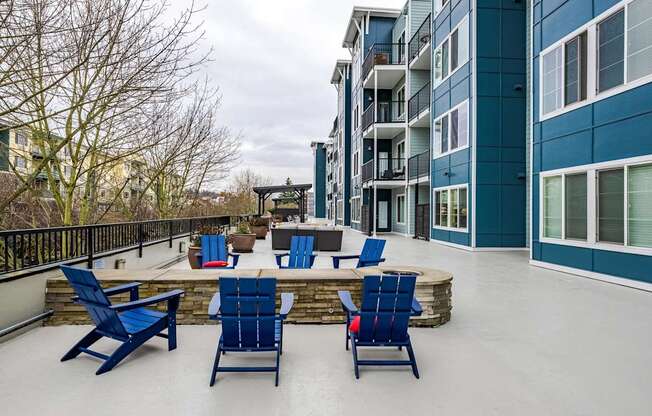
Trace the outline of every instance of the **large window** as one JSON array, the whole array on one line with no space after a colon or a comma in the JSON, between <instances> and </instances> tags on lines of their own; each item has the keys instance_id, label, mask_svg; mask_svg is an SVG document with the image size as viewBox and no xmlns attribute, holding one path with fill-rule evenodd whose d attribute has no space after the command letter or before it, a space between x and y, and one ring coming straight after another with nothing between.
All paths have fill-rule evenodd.
<instances>
[{"instance_id":1,"label":"large window","mask_svg":"<svg viewBox=\"0 0 652 416\"><path fill-rule=\"evenodd\" d=\"M445 79L468 61L469 55L469 42L468 17L465 17L451 32L447 38L441 42L435 50L434 61L435 71L435 87Z\"/></svg>"},{"instance_id":2,"label":"large window","mask_svg":"<svg viewBox=\"0 0 652 416\"><path fill-rule=\"evenodd\" d=\"M652 161L639 162L640 158L636 158L635 162L627 163L607 162L594 165L581 171L571 170L559 173L542 173L541 190L541 239L553 239L565 244L616 250L632 251L638 253L643 249L642 254L652 254L652 213Z\"/></svg>"},{"instance_id":3,"label":"large window","mask_svg":"<svg viewBox=\"0 0 652 416\"><path fill-rule=\"evenodd\" d=\"M359 175L359 152L355 152L353 156L353 175L354 177Z\"/></svg>"},{"instance_id":4,"label":"large window","mask_svg":"<svg viewBox=\"0 0 652 416\"><path fill-rule=\"evenodd\" d=\"M443 188L434 190L434 199L435 203L433 215L434 221L435 228L448 228L460 230L467 230L467 210L468 204L467 197L468 193L466 185L447 188Z\"/></svg>"},{"instance_id":5,"label":"large window","mask_svg":"<svg viewBox=\"0 0 652 416\"><path fill-rule=\"evenodd\" d=\"M351 221L354 222L359 223L360 221L360 197L355 197L351 199Z\"/></svg>"},{"instance_id":6,"label":"large window","mask_svg":"<svg viewBox=\"0 0 652 416\"><path fill-rule=\"evenodd\" d=\"M397 195L396 200L396 222L399 224L405 224L405 194L400 194L402 195Z\"/></svg>"},{"instance_id":7,"label":"large window","mask_svg":"<svg viewBox=\"0 0 652 416\"><path fill-rule=\"evenodd\" d=\"M640 85L652 81L652 2L648 0L622 0L619 7L604 13L543 51L540 57L540 118L545 119L577 107Z\"/></svg>"},{"instance_id":8,"label":"large window","mask_svg":"<svg viewBox=\"0 0 652 416\"><path fill-rule=\"evenodd\" d=\"M457 106L437 119L435 121L434 142L433 147L436 155L440 156L447 153L466 147L468 144L469 125L468 120L468 101Z\"/></svg>"},{"instance_id":9,"label":"large window","mask_svg":"<svg viewBox=\"0 0 652 416\"><path fill-rule=\"evenodd\" d=\"M26 146L28 143L26 135L22 132L15 132L15 140L16 144L22 146Z\"/></svg>"}]
</instances>

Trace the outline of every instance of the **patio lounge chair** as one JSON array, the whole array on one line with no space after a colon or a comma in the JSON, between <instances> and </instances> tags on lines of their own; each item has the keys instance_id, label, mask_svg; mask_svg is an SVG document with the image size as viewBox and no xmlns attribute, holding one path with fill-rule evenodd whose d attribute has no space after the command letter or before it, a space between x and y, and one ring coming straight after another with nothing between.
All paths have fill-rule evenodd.
<instances>
[{"instance_id":1,"label":"patio lounge chair","mask_svg":"<svg viewBox=\"0 0 652 416\"><path fill-rule=\"evenodd\" d=\"M210 386L213 386L218 372L276 372L275 385L278 386L279 376L280 356L282 352L283 322L292 308L294 295L290 293L281 293L281 308L279 314L275 314L276 278L219 278L219 284L220 292L215 294L209 306L209 318L216 320L221 320L222 333L219 339L214 363L211 374ZM276 365L272 367L219 367L220 356L226 352L257 352L276 351Z\"/></svg>"},{"instance_id":2,"label":"patio lounge chair","mask_svg":"<svg viewBox=\"0 0 652 416\"><path fill-rule=\"evenodd\" d=\"M309 269L313 266L316 255L313 255L313 249L314 237L310 236L293 236L291 242L290 253L276 254L276 261L279 268L284 269ZM289 256L287 267L282 265L282 257Z\"/></svg>"},{"instance_id":3,"label":"patio lounge chair","mask_svg":"<svg viewBox=\"0 0 652 416\"><path fill-rule=\"evenodd\" d=\"M97 371L97 375L108 372L123 359L145 342L156 335L168 339L168 350L172 351L177 347L176 336L176 313L183 290L175 290L144 299L138 299L138 286L142 283L134 282L103 290L92 271L65 266L60 267L77 295L73 300L77 303L82 304L88 312L96 327L84 337L69 351L64 355L61 361L66 361L76 357L83 352L105 361ZM123 343L110 356L88 349L91 345L104 336ZM112 305L108 297L125 292L130 292L130 302L116 305ZM163 302L167 302L167 312L161 312L144 307ZM167 328L167 335L161 332Z\"/></svg>"},{"instance_id":4,"label":"patio lounge chair","mask_svg":"<svg viewBox=\"0 0 652 416\"><path fill-rule=\"evenodd\" d=\"M201 253L196 254L201 268L210 268L233 269L237 266L239 259L239 255L228 252L225 236L223 235L220 234L216 235L201 235ZM216 264L214 263L221 262L226 263L226 265L218 266L212 266L211 263ZM229 265L228 262L228 257L233 258L233 263Z\"/></svg>"},{"instance_id":5,"label":"patio lounge chair","mask_svg":"<svg viewBox=\"0 0 652 416\"><path fill-rule=\"evenodd\" d=\"M421 315L422 309L419 303L414 297L416 275L385 275L381 276L366 276L363 281L362 296L362 305L359 311L354 304L349 291L337 291L346 315L346 350L351 339L355 377L359 379L359 366L396 366L411 365L414 377L419 378L416 360L408 332L408 322L410 317ZM358 347L397 347L401 351L403 347L407 349L409 360L358 360Z\"/></svg>"},{"instance_id":6,"label":"patio lounge chair","mask_svg":"<svg viewBox=\"0 0 652 416\"><path fill-rule=\"evenodd\" d=\"M332 256L333 262L333 266L335 269L339 269L340 261L350 259L359 259L356 268L376 266L380 263L386 261L382 256L386 240L367 238L364 244L361 254L359 255Z\"/></svg>"}]
</instances>

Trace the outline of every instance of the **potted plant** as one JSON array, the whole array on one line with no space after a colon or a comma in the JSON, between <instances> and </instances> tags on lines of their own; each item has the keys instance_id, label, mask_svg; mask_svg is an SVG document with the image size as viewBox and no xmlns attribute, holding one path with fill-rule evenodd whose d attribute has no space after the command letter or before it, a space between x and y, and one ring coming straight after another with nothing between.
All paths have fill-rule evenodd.
<instances>
[{"instance_id":1,"label":"potted plant","mask_svg":"<svg viewBox=\"0 0 652 416\"><path fill-rule=\"evenodd\" d=\"M255 243L256 238L256 234L252 233L248 222L240 222L235 233L229 235L229 241L232 246L234 252L242 253L243 252L253 252L253 248Z\"/></svg>"},{"instance_id":2,"label":"potted plant","mask_svg":"<svg viewBox=\"0 0 652 416\"><path fill-rule=\"evenodd\" d=\"M251 232L256 233L256 239L260 239L264 240L269 230L269 218L257 217L251 220L250 225Z\"/></svg>"},{"instance_id":3,"label":"potted plant","mask_svg":"<svg viewBox=\"0 0 652 416\"><path fill-rule=\"evenodd\" d=\"M191 269L200 269L201 265L197 256L197 255L201 253L201 235L212 235L225 233L223 227L217 226L201 226L197 232L198 233L193 234L190 240L190 244L187 255L188 259Z\"/></svg>"}]
</instances>

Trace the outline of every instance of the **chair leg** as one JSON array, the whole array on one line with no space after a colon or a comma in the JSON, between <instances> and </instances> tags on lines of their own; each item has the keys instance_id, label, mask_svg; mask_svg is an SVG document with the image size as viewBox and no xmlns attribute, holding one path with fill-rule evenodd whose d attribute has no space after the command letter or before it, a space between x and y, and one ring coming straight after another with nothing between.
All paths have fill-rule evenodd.
<instances>
[{"instance_id":1,"label":"chair leg","mask_svg":"<svg viewBox=\"0 0 652 416\"><path fill-rule=\"evenodd\" d=\"M276 367L275 382L275 386L278 387L279 381L280 360L280 358L281 351L280 350L280 345L278 349L277 348L276 363Z\"/></svg>"},{"instance_id":2,"label":"chair leg","mask_svg":"<svg viewBox=\"0 0 652 416\"><path fill-rule=\"evenodd\" d=\"M176 313L172 313L174 314L169 314L168 319L168 350L171 351L177 348L176 325Z\"/></svg>"},{"instance_id":3,"label":"chair leg","mask_svg":"<svg viewBox=\"0 0 652 416\"><path fill-rule=\"evenodd\" d=\"M99 369L97 370L96 375L100 375L109 371L113 368L121 361L125 358L132 352L149 339L151 337L138 337L132 336L129 340L124 343L114 351Z\"/></svg>"},{"instance_id":4,"label":"chair leg","mask_svg":"<svg viewBox=\"0 0 652 416\"><path fill-rule=\"evenodd\" d=\"M356 343L354 338L352 336L351 341L352 351L354 367L354 371L356 379L359 379L359 371L357 355L357 348Z\"/></svg>"},{"instance_id":5,"label":"chair leg","mask_svg":"<svg viewBox=\"0 0 652 416\"><path fill-rule=\"evenodd\" d=\"M349 342L350 336L349 334L350 318L349 314L347 313L346 319L345 330L345 348L348 352L349 348Z\"/></svg>"},{"instance_id":6,"label":"chair leg","mask_svg":"<svg viewBox=\"0 0 652 416\"><path fill-rule=\"evenodd\" d=\"M103 337L99 334L96 329L94 329L87 334L70 349L61 359L62 362L72 359L78 356L82 352L79 348L87 348Z\"/></svg>"},{"instance_id":7,"label":"chair leg","mask_svg":"<svg viewBox=\"0 0 652 416\"><path fill-rule=\"evenodd\" d=\"M213 386L215 382L216 376L218 370L220 357L223 352L222 350L221 352L221 344L222 343L218 342L218 345L213 366L211 375L210 384L211 388Z\"/></svg>"},{"instance_id":8,"label":"chair leg","mask_svg":"<svg viewBox=\"0 0 652 416\"><path fill-rule=\"evenodd\" d=\"M406 346L411 363L412 369L414 376L418 379L420 378L417 366L415 355L412 348L411 342Z\"/></svg>"},{"instance_id":9,"label":"chair leg","mask_svg":"<svg viewBox=\"0 0 652 416\"><path fill-rule=\"evenodd\" d=\"M283 351L283 324L281 321L280 332L279 349L279 354L282 355Z\"/></svg>"}]
</instances>

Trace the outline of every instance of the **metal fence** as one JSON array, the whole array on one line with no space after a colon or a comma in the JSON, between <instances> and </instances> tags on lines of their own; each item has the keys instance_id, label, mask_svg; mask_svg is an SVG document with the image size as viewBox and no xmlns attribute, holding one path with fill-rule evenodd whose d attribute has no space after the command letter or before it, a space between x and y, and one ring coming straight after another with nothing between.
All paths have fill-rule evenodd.
<instances>
[{"instance_id":1,"label":"metal fence","mask_svg":"<svg viewBox=\"0 0 652 416\"><path fill-rule=\"evenodd\" d=\"M422 112L430 107L431 91L430 86L430 82L427 82L422 88L409 99L408 104L408 112L409 120L411 121L422 113Z\"/></svg>"},{"instance_id":2,"label":"metal fence","mask_svg":"<svg viewBox=\"0 0 652 416\"><path fill-rule=\"evenodd\" d=\"M429 14L424 20L419 28L415 33L409 42L409 60L410 62L417 57L423 48L430 43L431 37L431 14Z\"/></svg>"},{"instance_id":3,"label":"metal fence","mask_svg":"<svg viewBox=\"0 0 652 416\"><path fill-rule=\"evenodd\" d=\"M170 248L174 238L186 235L190 236L204 226L225 226L236 225L239 221L249 219L250 215L242 216L224 216L171 219L107 224L0 231L0 281L14 276L16 272L38 270L42 267L87 261L87 266L91 268L95 259L118 251L137 250L140 258L144 247L169 240Z\"/></svg>"}]
</instances>

